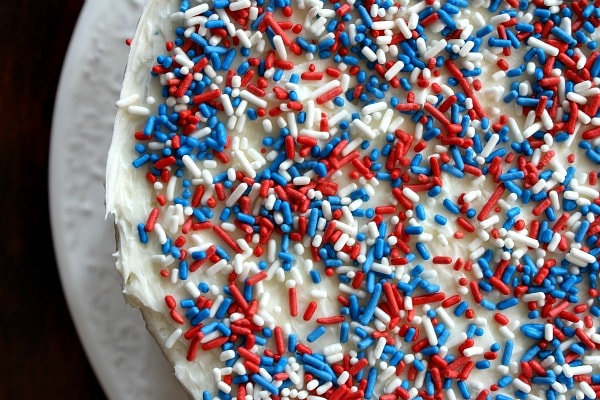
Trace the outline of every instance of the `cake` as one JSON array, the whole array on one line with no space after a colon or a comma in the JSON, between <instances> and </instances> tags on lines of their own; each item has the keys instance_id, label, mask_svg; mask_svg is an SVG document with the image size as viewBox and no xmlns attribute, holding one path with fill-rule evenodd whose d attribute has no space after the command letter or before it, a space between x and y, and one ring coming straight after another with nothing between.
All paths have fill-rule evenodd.
<instances>
[{"instance_id":1,"label":"cake","mask_svg":"<svg viewBox=\"0 0 600 400\"><path fill-rule=\"evenodd\" d=\"M193 399L210 399L595 399L600 390L599 267L600 59L596 48L600 11L595 2L551 0L422 0L295 0L211 0L148 0L131 43L107 165L106 209L115 218L118 268L127 302L140 309L148 329L173 366L175 375Z\"/></svg>"}]
</instances>

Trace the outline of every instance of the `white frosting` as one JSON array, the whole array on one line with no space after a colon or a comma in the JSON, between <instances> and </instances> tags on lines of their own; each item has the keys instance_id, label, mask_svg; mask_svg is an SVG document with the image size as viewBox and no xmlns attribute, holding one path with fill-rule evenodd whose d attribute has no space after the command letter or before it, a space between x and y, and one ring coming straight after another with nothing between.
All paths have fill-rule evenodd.
<instances>
[{"instance_id":1,"label":"white frosting","mask_svg":"<svg viewBox=\"0 0 600 400\"><path fill-rule=\"evenodd\" d=\"M172 37L174 25L164 22L170 20L170 15L177 10L176 2L148 1L145 7L133 40L123 83L113 138L108 157L106 187L106 211L114 215L118 250L116 267L123 278L123 292L129 303L141 310L148 329L160 345L165 355L174 365L175 375L189 393L201 393L203 383L211 379L212 372L210 367L216 359L204 358L203 363L190 363L186 361L186 350L182 339L176 341L169 350L162 345L172 334L174 326L165 309L164 297L171 288L162 280L156 279L160 268L152 257L160 252L160 247L156 241L148 246L140 246L137 234L137 223L145 220L152 207L153 191L146 183L143 171L131 167L131 160L135 158L133 133L143 125L146 117L133 115L128 110L129 105L155 110L155 106L147 104L147 97L160 98L160 88L149 74L158 53L163 52L166 39Z\"/></svg>"},{"instance_id":2,"label":"white frosting","mask_svg":"<svg viewBox=\"0 0 600 400\"><path fill-rule=\"evenodd\" d=\"M212 383L222 373L212 369L228 355L202 351L193 363L186 360L189 342L181 337L181 328L170 319L164 298L171 293L178 299L198 296L196 284L201 281L213 285L210 292L216 300L220 294L230 271L249 277L258 272L257 259L247 250L228 263L224 261L204 270L201 280L192 274L187 281L160 278L159 271L175 262L172 257L161 255L160 232L154 232L148 245L140 245L136 226L146 221L155 204L156 193L169 193L169 183L150 186L145 179L145 170L132 168L131 163L137 156L133 133L142 129L147 115L155 113L157 105L152 99L160 99L160 85L149 73L157 55L164 53L164 41L173 38L172 29L181 23L182 14L177 12L177 1L149 0L146 6L133 42L122 90L107 170L107 212L115 215L118 250L117 268L123 279L123 292L130 303L141 310L149 329L174 367L176 376L193 397L201 397L202 390L213 390ZM403 195L415 204L420 202L426 206L427 220L418 222L409 210L405 224L423 226L418 240L426 245L431 256L448 256L473 261L473 270L455 272L450 265L427 264L423 275L449 295L457 293L472 304L469 288L458 285L459 278L478 279L483 276L476 261L486 249L494 249L494 260L508 259L515 263L538 242L527 238L532 206L523 206L520 217L526 221L526 228L520 231L500 229L500 238L494 239L490 232L503 224L491 214L483 221L470 220L476 231L459 241L453 238L454 233L463 229L452 219L444 227L432 221L435 214L449 215L439 199L456 199L462 192L472 208L480 210L497 187L491 176L469 179L460 179L442 173L443 194L434 199L405 189ZM309 272L312 267L308 248L314 239L308 239L292 248L296 261L292 271L285 273L267 249L263 257L268 262L267 279L257 285L259 304L258 321L268 327L282 326L286 335L293 331L302 339L317 326L313 321L306 323L300 318L308 301L318 302L318 316L339 315L338 293L351 292L360 297L368 295L362 289L354 290L322 275L322 283L312 284ZM451 351L467 337L463 335L470 321L485 329L485 336L476 338L476 345L466 352L471 356L487 351L493 342L501 343L518 334L519 322L526 322L527 307L522 303L504 313L512 323L503 328L493 320L493 313L478 306L474 321L447 316L439 308L439 302L417 307L416 319L433 345L437 338L431 332L431 321L425 315L428 308L438 309L438 318L453 328L451 337L444 347ZM218 173L231 167L250 175L274 158L274 154L260 155L261 133L270 127L257 122L240 123L242 112L237 119L229 118L232 140L230 155L232 162L224 167L213 162L184 160L192 179L207 183ZM382 101L359 109L349 103L345 109L337 109L328 104L321 106L331 120L349 120L349 113L360 112L361 118L350 125L351 138L368 138L383 145L386 131L407 125L397 114L391 115L389 102ZM514 134L528 135L529 120L499 102L506 89L500 84L485 82L479 98L490 117L505 113L513 116ZM514 361L534 342L516 340L512 364L488 370L474 370L469 381L474 393L496 382L504 374L516 374L518 367ZM375 179L350 181L340 173L333 176L342 191L348 184L348 191L361 187L372 195L368 205L397 204L388 184ZM310 109L312 100L336 85L354 85L353 77L298 86L299 101ZM176 237L188 209L173 207L162 211L158 222L170 237ZM338 226L346 235L343 240L354 242L359 231L369 236L374 226L363 225L366 221L343 214ZM495 55L485 49L480 58L473 54L463 60L484 69L483 80L496 81L503 77L488 65L495 65ZM548 188L560 182L562 165L569 151L570 141L551 147L557 154L553 165L556 171L555 181L543 182L533 187L533 192ZM391 266L386 258L374 267L394 274L397 281L408 281L410 270L420 259L406 266ZM189 237L189 247L206 248L207 244L222 243L211 230L200 231ZM313 345L326 353L338 342L339 328L335 324ZM595 199L599 193L584 185L586 177L578 176L581 190L568 194L581 202ZM291 286L298 290L299 317L289 318L288 290ZM387 364L377 362L378 346L372 346L366 351L370 365L378 367L380 376L386 376ZM579 250L580 244L570 243L573 261L587 264L589 255ZM320 137L316 118L312 127L308 123L298 128L303 135ZM506 193L498 204L505 212L518 204ZM376 392L398 383L392 374L379 381ZM444 146L430 146L423 154L424 158L449 149ZM265 102L242 90L239 96L251 104ZM493 138L478 156L481 164L494 147ZM403 343L406 364L412 363L411 343ZM439 43L433 40L426 44L426 50L432 54L439 50ZM427 91L416 91L416 103L428 102ZM583 216L578 215L568 222L574 233ZM482 15L475 13L468 16L473 25L477 25ZM485 295L495 303L502 299L498 292ZM292 120L274 120L272 124L282 123L293 129ZM353 337L343 348L347 352L359 338ZM528 385L516 380L512 385L525 391ZM554 251L538 249L539 260ZM306 64L297 63L296 69L301 72L308 70ZM332 122L328 137L334 136L338 131ZM349 278L359 270L348 265ZM307 388L301 381L296 388L299 393ZM318 71L324 70L324 62L315 62ZM503 246L513 249L512 255L502 250ZM347 255L337 254L340 259L347 259ZM365 243L374 243L375 235ZM378 57L367 52L366 57ZM588 167L583 161L578 167ZM410 23L410 12L405 15Z\"/></svg>"}]
</instances>

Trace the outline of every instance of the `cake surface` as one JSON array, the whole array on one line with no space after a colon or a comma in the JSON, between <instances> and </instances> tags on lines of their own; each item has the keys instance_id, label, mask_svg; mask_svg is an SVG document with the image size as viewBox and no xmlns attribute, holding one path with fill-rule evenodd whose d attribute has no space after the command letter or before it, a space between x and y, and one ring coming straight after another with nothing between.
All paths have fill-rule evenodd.
<instances>
[{"instance_id":1,"label":"cake surface","mask_svg":"<svg viewBox=\"0 0 600 400\"><path fill-rule=\"evenodd\" d=\"M600 161L600 59L596 50L600 9L588 1L378 1L148 0L131 46L107 167L107 212L114 215L118 244L117 265L126 299L141 310L149 330L173 365L176 376L193 398L406 399L594 399L600 390L600 355L598 270L600 203L597 180Z\"/></svg>"}]
</instances>

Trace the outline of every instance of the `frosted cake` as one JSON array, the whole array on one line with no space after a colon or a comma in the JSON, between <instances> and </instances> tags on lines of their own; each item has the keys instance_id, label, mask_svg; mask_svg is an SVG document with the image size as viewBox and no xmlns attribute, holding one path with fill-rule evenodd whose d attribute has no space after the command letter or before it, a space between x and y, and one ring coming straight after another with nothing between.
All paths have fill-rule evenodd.
<instances>
[{"instance_id":1,"label":"frosted cake","mask_svg":"<svg viewBox=\"0 0 600 400\"><path fill-rule=\"evenodd\" d=\"M596 48L600 11L595 2L550 0L422 1L215 0L211 1L148 0L131 45L107 167L107 212L114 215L118 249L117 265L126 299L139 310L189 396L200 399L594 399L600 388L598 257L600 203L598 185L600 154L600 59Z\"/></svg>"}]
</instances>

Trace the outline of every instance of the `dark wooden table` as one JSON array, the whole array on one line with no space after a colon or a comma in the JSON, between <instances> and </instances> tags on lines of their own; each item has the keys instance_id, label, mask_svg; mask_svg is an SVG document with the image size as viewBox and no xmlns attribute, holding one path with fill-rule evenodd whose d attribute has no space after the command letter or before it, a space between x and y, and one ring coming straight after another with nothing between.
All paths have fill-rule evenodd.
<instances>
[{"instance_id":1,"label":"dark wooden table","mask_svg":"<svg viewBox=\"0 0 600 400\"><path fill-rule=\"evenodd\" d=\"M4 227L0 236L0 399L105 399L104 394L92 370L80 343L67 308L59 279L51 238L47 196L48 159L52 113L55 94L63 60L76 19L83 4L83 0L20 0L0 2L0 74L1 80L0 92L1 149L0 164L2 191L0 198L0 216Z\"/></svg>"}]
</instances>

